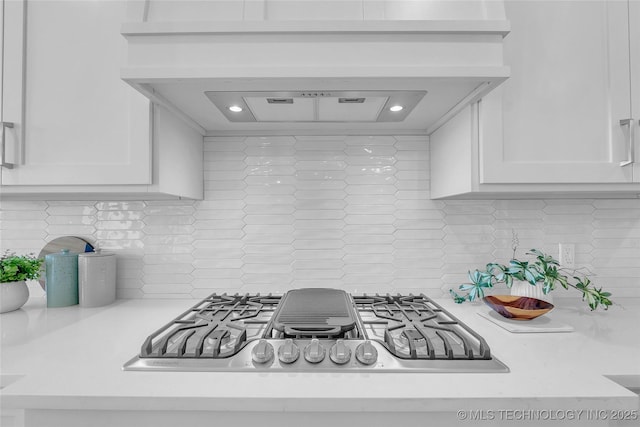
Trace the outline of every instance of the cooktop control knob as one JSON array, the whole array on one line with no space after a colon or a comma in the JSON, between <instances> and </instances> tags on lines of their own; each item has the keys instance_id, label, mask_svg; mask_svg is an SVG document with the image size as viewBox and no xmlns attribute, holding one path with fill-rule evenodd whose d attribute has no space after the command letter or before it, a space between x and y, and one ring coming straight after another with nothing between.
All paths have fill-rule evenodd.
<instances>
[{"instance_id":1,"label":"cooktop control knob","mask_svg":"<svg viewBox=\"0 0 640 427\"><path fill-rule=\"evenodd\" d=\"M294 343L292 339L286 339L284 343L279 347L278 352L278 357L281 362L288 364L295 362L298 358L300 353L299 347Z\"/></svg>"},{"instance_id":2,"label":"cooktop control knob","mask_svg":"<svg viewBox=\"0 0 640 427\"><path fill-rule=\"evenodd\" d=\"M350 361L351 355L351 350L345 343L343 339L338 339L336 343L331 347L329 355L331 360L335 363L340 365L345 364Z\"/></svg>"},{"instance_id":3,"label":"cooktop control knob","mask_svg":"<svg viewBox=\"0 0 640 427\"><path fill-rule=\"evenodd\" d=\"M305 347L304 352L304 356L307 361L311 363L318 363L325 359L325 348L321 344L318 339L312 339L310 343Z\"/></svg>"},{"instance_id":4,"label":"cooktop control knob","mask_svg":"<svg viewBox=\"0 0 640 427\"><path fill-rule=\"evenodd\" d=\"M253 348L251 352L253 361L259 364L263 364L268 362L272 360L274 355L274 351L273 346L264 339L260 339L256 345Z\"/></svg>"},{"instance_id":5,"label":"cooktop control knob","mask_svg":"<svg viewBox=\"0 0 640 427\"><path fill-rule=\"evenodd\" d=\"M356 347L356 359L361 363L368 365L372 365L377 361L378 353L376 349L372 343L368 340L365 341Z\"/></svg>"}]
</instances>

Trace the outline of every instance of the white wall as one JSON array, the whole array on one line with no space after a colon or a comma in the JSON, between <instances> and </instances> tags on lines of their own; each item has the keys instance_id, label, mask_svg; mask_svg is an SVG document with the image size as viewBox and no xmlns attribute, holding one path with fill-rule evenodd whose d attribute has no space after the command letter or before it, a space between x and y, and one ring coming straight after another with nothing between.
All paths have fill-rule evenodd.
<instances>
[{"instance_id":1,"label":"white wall","mask_svg":"<svg viewBox=\"0 0 640 427\"><path fill-rule=\"evenodd\" d=\"M118 295L122 298L159 297L203 297L212 292L276 292L303 286L334 286L354 292L422 292L438 297L466 279L466 272L496 259L507 262L511 254L512 229L518 233L521 252L537 246L556 256L559 242L576 244L576 263L596 273L595 282L619 296L640 295L640 200L520 200L498 201L430 201L428 141L417 137L254 137L250 138L207 138L205 145L205 201L142 202L130 201L96 202L2 202L0 217L1 249L38 252L46 242L60 235L82 236L118 254Z\"/></svg>"}]
</instances>

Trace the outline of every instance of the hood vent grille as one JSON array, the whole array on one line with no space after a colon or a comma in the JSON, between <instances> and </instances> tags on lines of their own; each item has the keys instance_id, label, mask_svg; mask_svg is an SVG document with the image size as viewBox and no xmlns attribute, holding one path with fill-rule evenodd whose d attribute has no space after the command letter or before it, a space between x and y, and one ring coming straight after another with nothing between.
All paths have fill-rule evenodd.
<instances>
[{"instance_id":1,"label":"hood vent grille","mask_svg":"<svg viewBox=\"0 0 640 427\"><path fill-rule=\"evenodd\" d=\"M338 98L338 102L342 104L360 104L365 102L365 98L360 98Z\"/></svg>"},{"instance_id":2,"label":"hood vent grille","mask_svg":"<svg viewBox=\"0 0 640 427\"><path fill-rule=\"evenodd\" d=\"M426 91L305 91L273 92L239 92L207 91L206 95L226 118L231 122L277 122L281 123L292 122L399 122L404 120L427 93ZM391 111L391 106L403 106L400 110Z\"/></svg>"},{"instance_id":3,"label":"hood vent grille","mask_svg":"<svg viewBox=\"0 0 640 427\"><path fill-rule=\"evenodd\" d=\"M293 104L293 99L291 98L266 98L267 103L270 104Z\"/></svg>"}]
</instances>

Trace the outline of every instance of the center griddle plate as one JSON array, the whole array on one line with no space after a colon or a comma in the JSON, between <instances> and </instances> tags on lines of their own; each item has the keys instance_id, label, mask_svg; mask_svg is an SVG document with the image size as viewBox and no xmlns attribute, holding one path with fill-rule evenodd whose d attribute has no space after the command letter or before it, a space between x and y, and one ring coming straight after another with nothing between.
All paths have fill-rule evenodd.
<instances>
[{"instance_id":1,"label":"center griddle plate","mask_svg":"<svg viewBox=\"0 0 640 427\"><path fill-rule=\"evenodd\" d=\"M336 289L316 288L306 288L288 291L283 298L274 316L273 325L274 329L291 336L336 336L355 328L356 318L353 305L349 296L345 291Z\"/></svg>"}]
</instances>

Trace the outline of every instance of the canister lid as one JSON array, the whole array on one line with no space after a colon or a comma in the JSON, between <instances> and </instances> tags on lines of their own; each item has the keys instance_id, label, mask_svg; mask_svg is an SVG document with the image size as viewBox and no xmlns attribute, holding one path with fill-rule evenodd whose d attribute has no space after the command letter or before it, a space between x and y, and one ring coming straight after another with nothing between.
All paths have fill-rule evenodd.
<instances>
[{"instance_id":1,"label":"canister lid","mask_svg":"<svg viewBox=\"0 0 640 427\"><path fill-rule=\"evenodd\" d=\"M79 254L79 257L96 257L113 256L116 254L112 252L103 251L102 249L95 249L95 251L93 252L87 252Z\"/></svg>"}]
</instances>

